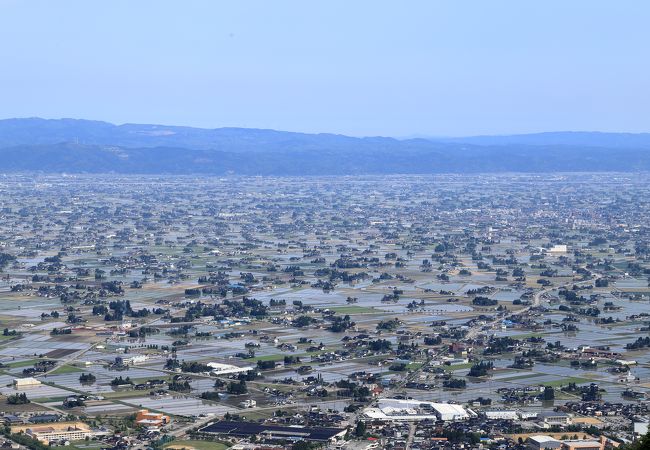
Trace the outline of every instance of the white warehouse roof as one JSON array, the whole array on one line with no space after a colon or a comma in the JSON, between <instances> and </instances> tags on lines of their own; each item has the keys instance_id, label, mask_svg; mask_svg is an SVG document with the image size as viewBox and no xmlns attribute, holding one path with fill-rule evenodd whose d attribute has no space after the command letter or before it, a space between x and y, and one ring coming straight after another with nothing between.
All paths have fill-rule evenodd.
<instances>
[{"instance_id":1,"label":"white warehouse roof","mask_svg":"<svg viewBox=\"0 0 650 450\"><path fill-rule=\"evenodd\" d=\"M377 407L367 408L364 413L367 418L375 420L394 421L406 421L425 420L427 419L449 421L469 419L470 415L476 415L470 410L466 410L463 406L454 404L442 403L437 403L415 400L383 399L379 399Z\"/></svg>"}]
</instances>

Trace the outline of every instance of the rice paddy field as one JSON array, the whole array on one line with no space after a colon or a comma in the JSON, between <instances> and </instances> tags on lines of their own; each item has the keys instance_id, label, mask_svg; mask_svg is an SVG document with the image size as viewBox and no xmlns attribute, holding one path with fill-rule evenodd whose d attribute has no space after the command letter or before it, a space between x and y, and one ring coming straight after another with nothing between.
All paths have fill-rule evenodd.
<instances>
[{"instance_id":1,"label":"rice paddy field","mask_svg":"<svg viewBox=\"0 0 650 450\"><path fill-rule=\"evenodd\" d=\"M650 320L650 252L647 221L650 195L647 180L626 175L556 175L333 177L260 179L250 178L152 177L148 178L72 176L5 177L0 183L2 276L0 294L0 408L4 413L20 409L6 398L24 392L38 409L88 416L125 416L143 408L163 412L183 421L205 415L218 418L228 413L261 418L281 408L305 409L318 402L340 411L358 401L343 386L348 380L374 389L377 396L401 395L429 401L471 404L481 397L500 407L543 412L583 398L585 386L598 385L597 402L645 404L650 384L649 324ZM220 443L177 440L167 447L218 450ZM227 364L248 374L214 372L208 363ZM472 377L470 371L481 361L491 363L488 372ZM543 401L537 394L546 387L554 388L555 398ZM31 376L39 381L29 386L15 385L14 380ZM83 405L65 406L69 396L84 396ZM448 388L449 380L463 380L462 388Z\"/></svg>"}]
</instances>

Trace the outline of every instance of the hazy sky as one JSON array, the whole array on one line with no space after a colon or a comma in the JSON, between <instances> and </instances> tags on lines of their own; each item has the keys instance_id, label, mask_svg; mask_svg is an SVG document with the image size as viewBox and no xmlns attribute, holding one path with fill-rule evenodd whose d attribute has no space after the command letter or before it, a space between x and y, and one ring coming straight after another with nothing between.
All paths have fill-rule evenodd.
<instances>
[{"instance_id":1,"label":"hazy sky","mask_svg":"<svg viewBox=\"0 0 650 450\"><path fill-rule=\"evenodd\" d=\"M176 124L206 127L239 126L313 132L333 132L355 135L430 136L517 133L554 130L650 131L650 1L571 0L379 1L342 0L179 1L0 0L0 118L37 116L50 118L71 117L123 122Z\"/></svg>"}]
</instances>

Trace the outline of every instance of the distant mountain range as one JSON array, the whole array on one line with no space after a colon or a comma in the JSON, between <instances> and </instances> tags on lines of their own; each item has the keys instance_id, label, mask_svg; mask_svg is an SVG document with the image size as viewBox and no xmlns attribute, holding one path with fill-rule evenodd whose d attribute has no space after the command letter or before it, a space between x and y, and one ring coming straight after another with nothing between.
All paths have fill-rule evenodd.
<instances>
[{"instance_id":1,"label":"distant mountain range","mask_svg":"<svg viewBox=\"0 0 650 450\"><path fill-rule=\"evenodd\" d=\"M650 171L650 134L579 132L559 132L506 136L481 136L464 138L416 139L401 140L383 137L358 138L332 134L310 134L258 129L232 128L207 129L157 125L125 124L120 126L104 122L72 119L50 120L32 118L0 120L0 172L31 171L76 173L86 172L205 174L279 175L393 174L398 173L420 174L441 173L595 171Z\"/></svg>"},{"instance_id":2,"label":"distant mountain range","mask_svg":"<svg viewBox=\"0 0 650 450\"><path fill-rule=\"evenodd\" d=\"M532 134L497 136L480 136L461 138L440 139L439 141L471 144L476 145L521 145L546 146L550 145L557 146L580 146L595 147L618 148L650 148L650 133L617 133L595 132L545 132Z\"/></svg>"}]
</instances>

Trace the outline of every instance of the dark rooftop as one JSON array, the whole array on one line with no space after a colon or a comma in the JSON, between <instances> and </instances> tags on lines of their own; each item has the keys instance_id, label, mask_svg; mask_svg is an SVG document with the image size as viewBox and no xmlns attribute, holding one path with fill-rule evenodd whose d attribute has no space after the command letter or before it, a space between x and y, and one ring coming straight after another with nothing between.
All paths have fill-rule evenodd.
<instances>
[{"instance_id":1,"label":"dark rooftop","mask_svg":"<svg viewBox=\"0 0 650 450\"><path fill-rule=\"evenodd\" d=\"M202 432L218 434L226 434L231 436L244 437L248 437L265 433L270 433L279 438L289 440L302 439L312 441L326 442L346 429L340 428L308 427L299 427L272 425L263 424L252 422L221 421L212 424L205 427L200 430Z\"/></svg>"}]
</instances>

